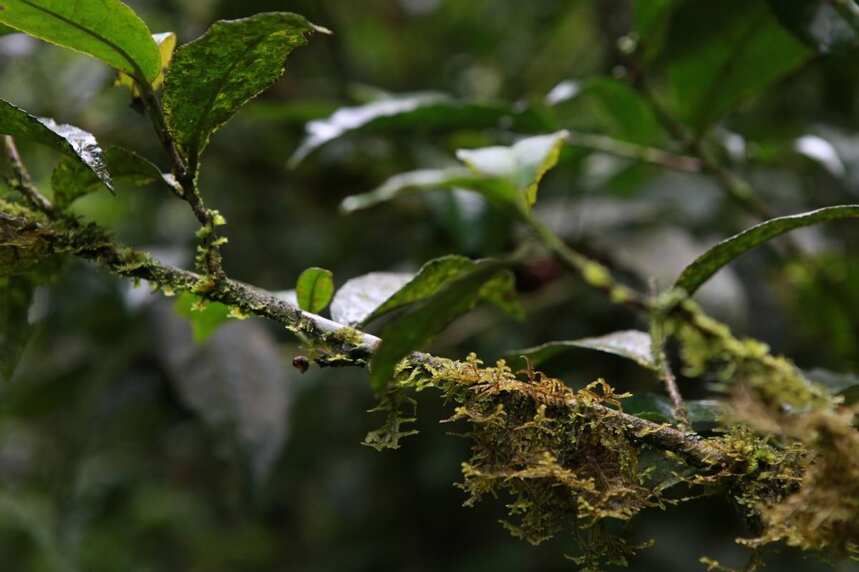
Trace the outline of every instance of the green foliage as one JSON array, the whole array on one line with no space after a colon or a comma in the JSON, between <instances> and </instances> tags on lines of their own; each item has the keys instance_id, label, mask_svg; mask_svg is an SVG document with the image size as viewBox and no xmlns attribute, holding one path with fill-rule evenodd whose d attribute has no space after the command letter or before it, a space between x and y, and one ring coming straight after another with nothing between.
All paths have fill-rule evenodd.
<instances>
[{"instance_id":1,"label":"green foliage","mask_svg":"<svg viewBox=\"0 0 859 572\"><path fill-rule=\"evenodd\" d=\"M57 123L51 119L36 117L4 100L0 100L0 132L25 139L30 139L59 151L71 157L108 189L112 190L112 183L103 151L98 145L93 135L71 125Z\"/></svg>"},{"instance_id":2,"label":"green foliage","mask_svg":"<svg viewBox=\"0 0 859 572\"><path fill-rule=\"evenodd\" d=\"M122 92L108 92L105 70L17 37L2 38L0 86L35 108L116 141L102 151L92 135L0 102L0 131L18 138L24 167L11 146L0 203L0 557L17 571L145 569L226 571L409 568L418 558L427 569L550 569L564 552L584 571L625 564L656 535L654 562L700 557L699 545L718 546L726 563L734 540L757 551L744 569L753 571L779 544L834 559L859 558L856 301L855 224L825 225L799 237L787 231L859 215L855 194L859 75L847 62L859 39L856 2L661 0L626 2L296 2L312 19L335 24L339 33L290 59L291 76L234 123L201 174L199 161L214 132L282 76L284 60L320 28L294 13L269 12L234 20L266 2L208 2L145 6L164 29L209 31L175 51L176 34L153 34L125 5L114 0L0 2L1 35L15 29L105 61L119 72L116 84L131 89L133 110L148 115L157 136L145 140ZM452 513L463 501L448 492L459 464L466 506L496 500L508 514L497 528L485 512ZM333 272L313 266L300 274L295 291L272 293L251 284L281 287L314 261L352 278L334 293ZM150 286L151 292L179 298L171 305L91 271L90 265ZM376 450L395 449L420 430L405 456L369 458L353 448L360 437ZM373 391L385 424L367 434L361 415ZM110 185L168 185L167 193L97 193ZM468 439L468 458L433 425L438 418ZM55 284L30 271L68 259ZM321 368L370 365L370 388L353 374ZM275 321L277 329L252 320L215 332L227 320L251 315ZM54 170L30 139L64 153ZM561 354L556 379L536 369ZM473 352L511 357L486 368ZM417 352L435 340L434 354L470 356L462 361ZM526 552L505 533L535 544L554 543ZM283 173L284 156L294 165L312 155L297 172ZM287 426L294 427L287 454L280 456ZM714 236L730 237L708 250L701 246ZM432 188L450 191L393 201ZM337 203L353 216L332 220ZM472 312L483 301L504 310ZM750 526L739 533L734 508ZM37 317L49 325L31 336ZM703 557L712 569L733 569ZM197 272L183 269L191 253ZM803 565L788 552L787 567Z\"/></svg>"},{"instance_id":3,"label":"green foliage","mask_svg":"<svg viewBox=\"0 0 859 572\"><path fill-rule=\"evenodd\" d=\"M673 11L662 52L666 61L665 72L671 87L671 104L679 116L697 130L705 129L744 100L758 94L772 83L795 70L809 58L810 52L778 23L764 0L732 0L715 3L684 0Z\"/></svg>"},{"instance_id":4,"label":"green foliage","mask_svg":"<svg viewBox=\"0 0 859 572\"><path fill-rule=\"evenodd\" d=\"M331 271L321 268L315 267L311 267L302 272L297 281L296 286L296 292L298 304L302 309L314 313L318 313L325 309L331 301L334 293L333 275Z\"/></svg>"},{"instance_id":5,"label":"green foliage","mask_svg":"<svg viewBox=\"0 0 859 572\"><path fill-rule=\"evenodd\" d=\"M692 294L714 274L724 266L749 250L783 234L795 229L828 221L859 217L859 205L841 205L832 207L827 207L804 213L776 218L761 223L721 242L696 259L693 263L686 267L675 283L675 287Z\"/></svg>"},{"instance_id":6,"label":"green foliage","mask_svg":"<svg viewBox=\"0 0 859 572\"><path fill-rule=\"evenodd\" d=\"M820 0L807 1L803 0L768 0L769 6L781 23L801 40L822 53L840 53L849 54L859 47L859 7L854 1L841 1L831 2Z\"/></svg>"},{"instance_id":7,"label":"green foliage","mask_svg":"<svg viewBox=\"0 0 859 572\"><path fill-rule=\"evenodd\" d=\"M217 22L202 36L190 43L180 46L176 51L166 75L163 97L163 105L168 128L178 148L193 168L197 167L200 156L209 142L209 138L245 104L275 82L284 72L284 60L297 47L304 45L309 34L319 30L302 17L294 14L278 12L262 14L238 20Z\"/></svg>"},{"instance_id":8,"label":"green foliage","mask_svg":"<svg viewBox=\"0 0 859 572\"><path fill-rule=\"evenodd\" d=\"M127 6L118 0L82 0L71 3L64 0L4 0L0 18L1 23L41 39L94 57L121 71L140 79L151 82L155 80L161 71L161 58L157 47L146 24Z\"/></svg>"},{"instance_id":9,"label":"green foliage","mask_svg":"<svg viewBox=\"0 0 859 572\"><path fill-rule=\"evenodd\" d=\"M228 306L217 302L209 302L190 292L183 292L178 295L174 306L174 310L189 321L191 325L194 339L197 343L202 344L224 323L231 317L235 317Z\"/></svg>"}]
</instances>

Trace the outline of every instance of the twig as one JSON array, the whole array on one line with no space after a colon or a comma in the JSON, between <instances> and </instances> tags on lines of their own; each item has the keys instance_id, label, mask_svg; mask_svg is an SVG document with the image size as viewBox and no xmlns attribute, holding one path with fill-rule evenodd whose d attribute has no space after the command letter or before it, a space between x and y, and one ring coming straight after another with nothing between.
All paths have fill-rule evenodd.
<instances>
[{"instance_id":1,"label":"twig","mask_svg":"<svg viewBox=\"0 0 859 572\"><path fill-rule=\"evenodd\" d=\"M209 209L205 204L197 184L198 165L195 157L192 164L183 157L170 133L157 95L149 82L138 78L137 82L145 108L158 138L168 155L172 164L172 172L181 189L181 197L187 202L201 226L198 237L202 240L198 258L198 269L206 271L211 280L216 284L226 278L223 268L220 247L227 239L218 236L217 227L224 224L224 218L215 210Z\"/></svg>"},{"instance_id":2,"label":"twig","mask_svg":"<svg viewBox=\"0 0 859 572\"><path fill-rule=\"evenodd\" d=\"M94 261L117 275L149 281L163 290L192 290L203 277L198 274L159 262L147 254L115 243L98 227L93 224L71 230L59 223L41 223L34 219L0 212L0 246L14 245L14 241L26 238L47 243L54 252L64 252ZM382 341L375 336L349 328L348 335L339 335L344 326L323 317L306 312L269 292L241 282L226 278L215 287L199 294L202 298L233 306L246 313L271 319L324 348L313 357L320 366L364 366ZM616 423L633 438L661 449L673 452L693 465L706 468L730 462L727 456L716 446L694 433L651 422L600 404L588 406L604 420ZM406 358L409 366L442 369L452 361L416 351ZM4 237L12 238L4 244Z\"/></svg>"},{"instance_id":3,"label":"twig","mask_svg":"<svg viewBox=\"0 0 859 572\"><path fill-rule=\"evenodd\" d=\"M6 134L3 138L5 153L13 172L12 176L8 181L10 186L21 194L30 205L41 212L52 218L56 217L56 210L52 203L43 195L40 193L33 183L28 170L21 159L13 137Z\"/></svg>"},{"instance_id":4,"label":"twig","mask_svg":"<svg viewBox=\"0 0 859 572\"><path fill-rule=\"evenodd\" d=\"M604 135L575 132L568 132L567 141L571 145L585 148L660 166L665 168L684 172L697 173L702 170L702 163L700 159L686 155L677 154L657 148L639 145L615 139Z\"/></svg>"}]
</instances>

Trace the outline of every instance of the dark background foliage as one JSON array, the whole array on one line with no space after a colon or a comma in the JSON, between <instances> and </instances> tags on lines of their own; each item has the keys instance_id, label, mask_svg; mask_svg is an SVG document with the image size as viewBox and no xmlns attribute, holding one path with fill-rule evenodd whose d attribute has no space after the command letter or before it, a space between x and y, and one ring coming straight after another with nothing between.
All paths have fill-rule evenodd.
<instances>
[{"instance_id":1,"label":"dark background foliage","mask_svg":"<svg viewBox=\"0 0 859 572\"><path fill-rule=\"evenodd\" d=\"M559 538L535 548L510 537L496 521L504 515L503 502L461 509L459 463L467 457L467 443L436 422L450 413L433 395L421 397L417 435L396 452L376 453L359 442L380 420L364 412L375 404L363 370L297 372L289 364L299 345L288 333L259 320L228 324L204 346L194 346L187 325L169 305L82 262L68 262L53 283L38 290L30 313L34 325L23 361L12 380L0 388L0 568L5 571L156 571L563 570L574 566L561 555L575 551L569 539ZM343 138L320 149L292 171L285 167L308 121L391 92L441 91L469 100L540 104L560 81L615 77L634 84L646 70L664 107L694 130L719 122L714 130L776 215L857 200L859 179L859 74L853 46L832 35L819 56L779 25L765 2L679 2L669 21L647 20L648 8L672 2L643 2L637 15L626 0L491 0L163 0L130 2L155 32L172 30L187 42L220 18L235 18L267 10L291 10L335 31L291 55L284 78L213 138L200 182L208 201L228 219L225 268L232 277L278 291L293 288L299 272L311 265L333 269L336 285L370 271L415 269L428 259L450 253L479 257L510 251L522 233L503 213L467 195L440 192L415 196L347 216L337 213L343 197L371 189L394 173L444 162L454 149L512 141L508 129L429 129L420 125ZM601 154L568 151L543 185L537 211L569 240L596 254L610 251L630 278L653 276L663 287L707 245L755 222L704 176L674 173ZM837 293L776 249L757 249L720 274L699 296L712 313L796 359L801 368L847 372L859 369L857 226L842 223L797 233L797 237L837 278ZM147 121L130 108L128 92L112 87L113 73L99 63L17 35L0 38L0 96L36 113L72 123L167 166ZM522 324L486 306L457 321L431 349L458 358L473 350L489 361L514 348L644 325L574 281L547 257L517 268L517 286L529 315ZM634 570L700 570L699 555L739 564L746 556L732 540L746 531L734 508L716 498L704 498L668 513L652 510L632 522L633 537L657 542L630 566ZM159 188L90 194L74 208L113 229L117 237L173 261L190 262L196 223L186 206ZM562 126L668 147L671 136L633 101L598 94L552 108ZM612 356L576 351L546 364L574 388L602 376L623 391L655 390L649 375ZM37 179L46 189L55 155L22 144ZM824 563L787 551L777 556L773 569L828 570ZM734 62L721 56L757 33L766 53ZM648 32L636 66L624 54L632 29ZM781 21L798 32L810 18L775 1ZM760 84L733 94L736 74L760 78ZM707 396L705 380L682 385L688 397Z\"/></svg>"}]
</instances>

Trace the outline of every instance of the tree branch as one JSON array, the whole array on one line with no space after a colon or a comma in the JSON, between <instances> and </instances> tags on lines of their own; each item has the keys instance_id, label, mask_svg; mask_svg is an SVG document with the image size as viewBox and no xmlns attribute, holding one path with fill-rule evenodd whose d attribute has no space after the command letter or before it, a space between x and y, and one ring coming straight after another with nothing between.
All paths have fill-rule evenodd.
<instances>
[{"instance_id":1,"label":"tree branch","mask_svg":"<svg viewBox=\"0 0 859 572\"><path fill-rule=\"evenodd\" d=\"M226 304L249 314L271 319L309 341L317 351L312 358L321 366L364 366L381 342L378 337L352 329L320 316L305 311L265 290L234 280L226 278L212 288L199 290L205 276L162 263L145 253L117 244L100 228L93 224L70 227L60 222L43 223L34 218L0 211L0 247L13 246L22 239L43 242L53 252L67 253L93 261L115 274L126 277L146 280L163 291L193 291L205 299ZM663 450L671 451L696 467L707 468L730 462L729 458L715 445L695 433L682 431L667 425L657 424L600 404L591 404L590 408L603 419L617 424L633 438ZM410 368L426 367L439 370L456 362L416 351L405 359ZM563 405L574 407L577 403L572 401Z\"/></svg>"}]
</instances>

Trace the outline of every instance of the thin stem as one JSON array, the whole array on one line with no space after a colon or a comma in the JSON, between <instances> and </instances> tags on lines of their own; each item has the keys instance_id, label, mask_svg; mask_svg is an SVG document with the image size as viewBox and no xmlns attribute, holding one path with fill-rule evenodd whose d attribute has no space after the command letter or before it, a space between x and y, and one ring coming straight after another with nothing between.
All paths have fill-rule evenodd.
<instances>
[{"instance_id":1,"label":"thin stem","mask_svg":"<svg viewBox=\"0 0 859 572\"><path fill-rule=\"evenodd\" d=\"M647 310L649 306L645 296L629 287L619 283L604 265L571 248L563 241L546 225L531 214L524 215L524 220L545 247L551 252L569 269L579 274L587 284L605 293L613 302L622 304L638 310Z\"/></svg>"},{"instance_id":2,"label":"thin stem","mask_svg":"<svg viewBox=\"0 0 859 572\"><path fill-rule=\"evenodd\" d=\"M192 165L183 157L170 133L157 95L151 85L146 80L136 79L145 108L158 138L171 160L173 174L181 189L181 197L187 202L201 226L199 234L201 244L197 259L199 269L204 270L215 284L227 278L223 269L220 247L227 239L218 236L217 227L224 223L218 211L207 208L197 185L197 174L198 166L195 161Z\"/></svg>"},{"instance_id":3,"label":"thin stem","mask_svg":"<svg viewBox=\"0 0 859 572\"><path fill-rule=\"evenodd\" d=\"M33 183L28 170L22 160L19 153L13 137L6 134L3 138L5 154L12 169L13 174L8 181L11 187L20 193L31 206L43 213L52 218L56 217L56 210L53 204L43 195L38 190Z\"/></svg>"},{"instance_id":4,"label":"thin stem","mask_svg":"<svg viewBox=\"0 0 859 572\"><path fill-rule=\"evenodd\" d=\"M615 139L604 135L575 132L568 132L567 141L571 145L611 154L616 156L653 164L669 169L685 172L698 173L703 169L700 159L686 155L677 154L657 148L639 145Z\"/></svg>"}]
</instances>

